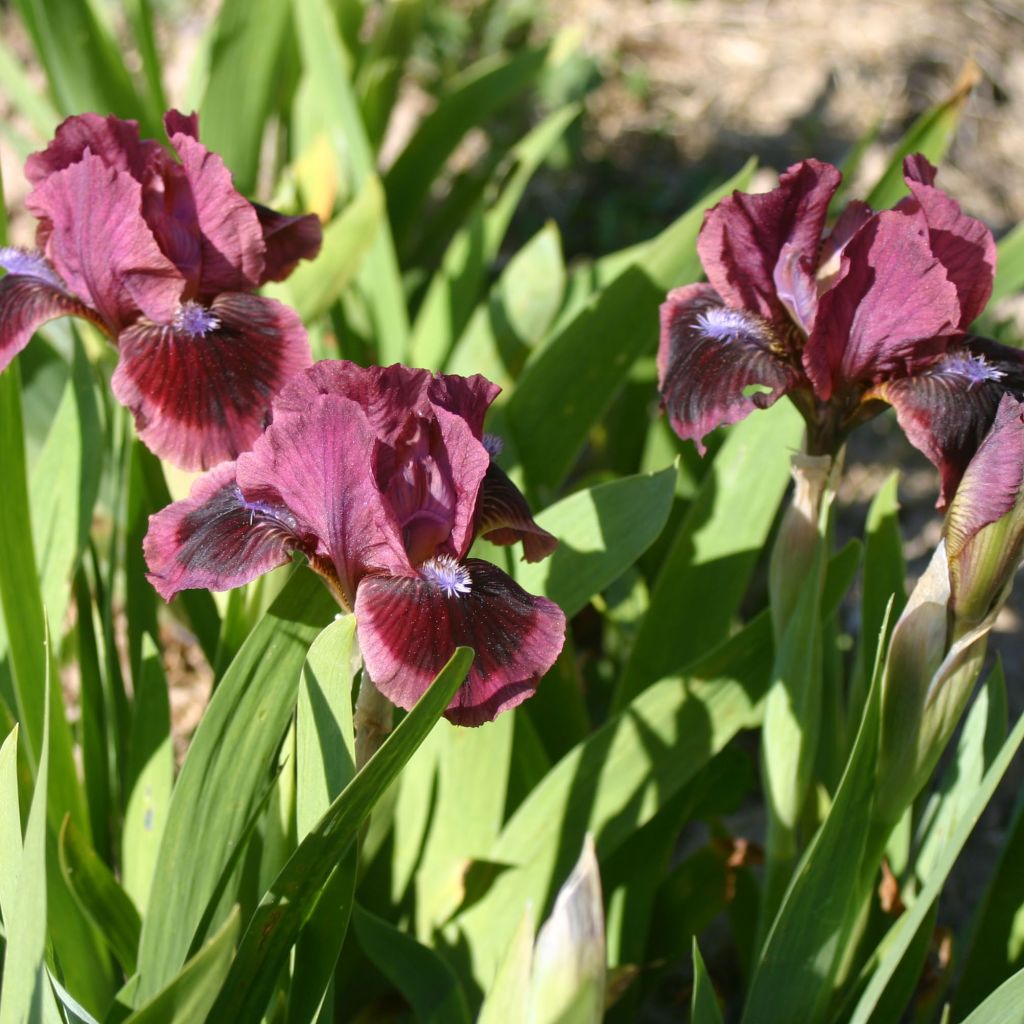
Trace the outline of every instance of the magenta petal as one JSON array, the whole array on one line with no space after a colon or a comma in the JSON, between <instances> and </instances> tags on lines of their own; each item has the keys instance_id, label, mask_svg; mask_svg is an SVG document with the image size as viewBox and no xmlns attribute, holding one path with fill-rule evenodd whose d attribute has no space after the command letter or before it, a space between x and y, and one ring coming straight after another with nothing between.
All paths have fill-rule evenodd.
<instances>
[{"instance_id":1,"label":"magenta petal","mask_svg":"<svg viewBox=\"0 0 1024 1024\"><path fill-rule=\"evenodd\" d=\"M661 333L658 355L659 385L663 405L678 436L695 442L702 454L705 450L701 439L715 427L740 421L754 409L768 407L799 382L797 372L776 355L772 348L774 337L769 325L755 316L723 305L712 286L697 284L673 290L661 307ZM771 389L767 392L744 393L753 386Z\"/></svg>"},{"instance_id":2,"label":"magenta petal","mask_svg":"<svg viewBox=\"0 0 1024 1024\"><path fill-rule=\"evenodd\" d=\"M486 473L481 490L478 517L477 532L492 543L507 546L522 541L525 562L537 562L550 555L558 546L558 539L537 525L533 520L529 506L524 496L500 466L492 461Z\"/></svg>"},{"instance_id":3,"label":"magenta petal","mask_svg":"<svg viewBox=\"0 0 1024 1024\"><path fill-rule=\"evenodd\" d=\"M1024 485L1024 405L1011 395L1003 395L993 419L992 425L963 476L957 498L950 511L946 525L947 550L952 563L968 542L983 528L999 519L1013 508L1019 499Z\"/></svg>"},{"instance_id":4,"label":"magenta petal","mask_svg":"<svg viewBox=\"0 0 1024 1024\"><path fill-rule=\"evenodd\" d=\"M925 226L895 211L884 211L865 224L846 247L839 279L819 300L816 326L802 354L806 370L820 399L829 400L834 389L845 383L906 375L927 365L948 346L950 336L958 332L959 308L956 289L931 251Z\"/></svg>"},{"instance_id":5,"label":"magenta petal","mask_svg":"<svg viewBox=\"0 0 1024 1024\"><path fill-rule=\"evenodd\" d=\"M186 115L175 109L171 109L165 114L163 123L167 137L171 139L178 134L187 136L195 140L199 139L199 118L196 112Z\"/></svg>"},{"instance_id":6,"label":"magenta petal","mask_svg":"<svg viewBox=\"0 0 1024 1024\"><path fill-rule=\"evenodd\" d=\"M295 549L309 551L314 543L291 512L281 504L247 502L235 480L235 463L224 463L195 481L188 499L176 502L151 516L143 547L149 571L148 578L159 593L168 601L178 592L185 589L227 590L239 586L288 561L290 552Z\"/></svg>"},{"instance_id":7,"label":"magenta petal","mask_svg":"<svg viewBox=\"0 0 1024 1024\"><path fill-rule=\"evenodd\" d=\"M116 397L134 413L140 438L159 455L187 469L208 468L249 448L260 434L268 418L271 400L287 380L309 364L311 358L304 328L293 310L273 300L248 294L220 295L207 310L187 303L171 324L163 325L143 321L119 334L120 360L111 382Z\"/></svg>"},{"instance_id":8,"label":"magenta petal","mask_svg":"<svg viewBox=\"0 0 1024 1024\"><path fill-rule=\"evenodd\" d=\"M806 160L789 168L780 178L779 187L767 193L754 195L736 192L708 212L698 240L698 251L708 279L727 305L749 310L770 321L784 318L787 314L775 294L774 271L786 242L812 265L816 264L819 244L830 200L838 187L841 176L836 167L813 160Z\"/></svg>"},{"instance_id":9,"label":"magenta petal","mask_svg":"<svg viewBox=\"0 0 1024 1024\"><path fill-rule=\"evenodd\" d=\"M904 160L904 177L916 203L927 221L930 246L956 288L960 304L959 328L966 329L981 312L991 295L996 261L996 245L992 233L982 222L963 213L959 204L940 189L934 187L935 168L919 153ZM913 209L914 202L906 202L906 208Z\"/></svg>"},{"instance_id":10,"label":"magenta petal","mask_svg":"<svg viewBox=\"0 0 1024 1024\"><path fill-rule=\"evenodd\" d=\"M313 399L302 414L276 418L251 449L238 458L237 478L244 493L251 499L282 500L318 539L317 554L332 561L341 589L351 603L357 582L367 570L409 571L409 564L397 525L390 516L370 472L377 439L363 409L351 399L329 393Z\"/></svg>"},{"instance_id":11,"label":"magenta petal","mask_svg":"<svg viewBox=\"0 0 1024 1024\"><path fill-rule=\"evenodd\" d=\"M262 205L252 203L262 231L265 248L265 264L260 283L268 281L283 281L291 274L300 260L314 258L319 253L322 242L322 231L319 219L316 215L289 216L278 213Z\"/></svg>"},{"instance_id":12,"label":"magenta petal","mask_svg":"<svg viewBox=\"0 0 1024 1024\"><path fill-rule=\"evenodd\" d=\"M891 404L895 409L900 425L907 437L940 471L941 485L938 507L945 508L956 492L964 472L992 424L1000 399L1005 392L1006 371L991 361L964 348L952 350L924 372L908 377L884 382L867 392L865 399L878 398Z\"/></svg>"},{"instance_id":13,"label":"magenta petal","mask_svg":"<svg viewBox=\"0 0 1024 1024\"><path fill-rule=\"evenodd\" d=\"M42 324L61 316L72 315L97 321L96 314L64 289L63 284L41 255L11 248L0 248L0 265L10 272L0 280L0 371L4 370Z\"/></svg>"},{"instance_id":14,"label":"magenta petal","mask_svg":"<svg viewBox=\"0 0 1024 1024\"><path fill-rule=\"evenodd\" d=\"M71 292L89 301L114 334L137 317L139 312L156 321L170 320L179 303L185 283L173 264L163 255L142 215L142 186L128 172L107 166L102 159L86 151L81 160L47 177L25 200L30 210L49 225L46 255Z\"/></svg>"},{"instance_id":15,"label":"magenta petal","mask_svg":"<svg viewBox=\"0 0 1024 1024\"><path fill-rule=\"evenodd\" d=\"M231 176L221 157L210 151L189 134L176 133L170 138L182 161L184 172L191 190L201 243L200 295L208 297L224 292L253 290L263 280L265 247L259 220L251 203L235 190Z\"/></svg>"},{"instance_id":16,"label":"magenta petal","mask_svg":"<svg viewBox=\"0 0 1024 1024\"><path fill-rule=\"evenodd\" d=\"M37 186L50 176L80 161L88 150L110 168L127 172L140 183L145 181L154 162L169 162L169 158L161 146L153 140L140 140L137 121L90 113L68 117L58 126L54 138L43 151L31 154L26 160L25 174L30 183Z\"/></svg>"},{"instance_id":17,"label":"magenta petal","mask_svg":"<svg viewBox=\"0 0 1024 1024\"><path fill-rule=\"evenodd\" d=\"M472 647L476 655L468 676L446 711L446 717L455 724L473 726L493 720L499 713L520 704L535 692L538 682L551 667L564 645L565 615L552 601L528 594L506 574L487 562L471 559L456 568L468 574L467 593L423 577L369 576L358 587L355 608L359 643L368 674L383 694L400 708L411 709L459 645Z\"/></svg>"}]
</instances>

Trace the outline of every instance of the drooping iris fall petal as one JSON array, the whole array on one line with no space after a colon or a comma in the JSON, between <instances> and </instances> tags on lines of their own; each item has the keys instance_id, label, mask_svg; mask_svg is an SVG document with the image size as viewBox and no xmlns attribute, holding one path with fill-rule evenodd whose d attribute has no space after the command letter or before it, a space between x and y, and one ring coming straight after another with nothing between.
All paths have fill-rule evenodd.
<instances>
[{"instance_id":1,"label":"drooping iris fall petal","mask_svg":"<svg viewBox=\"0 0 1024 1024\"><path fill-rule=\"evenodd\" d=\"M487 540L498 545L509 546L521 541L523 548L523 559L528 562L537 562L553 553L558 543L557 539L534 521L528 504L522 493L498 464L491 460L482 484L478 514L477 532Z\"/></svg>"},{"instance_id":2,"label":"drooping iris fall petal","mask_svg":"<svg viewBox=\"0 0 1024 1024\"><path fill-rule=\"evenodd\" d=\"M531 596L502 571L482 560L470 559L460 564L453 560L425 566L417 576L367 576L358 587L355 609L359 644L368 673L385 696L401 708L411 708L459 645L471 646L477 654L468 676L445 713L448 720L461 725L480 725L528 698L559 655L564 640L565 614L548 599Z\"/></svg>"},{"instance_id":3,"label":"drooping iris fall petal","mask_svg":"<svg viewBox=\"0 0 1024 1024\"><path fill-rule=\"evenodd\" d=\"M186 469L207 468L244 451L258 438L268 419L271 400L284 383L311 362L305 331L296 313L281 303L255 295L232 293L220 295L207 307L186 302L168 324L141 321L118 335L119 362L111 382L115 396L134 414L139 436L155 453Z\"/></svg>"},{"instance_id":4,"label":"drooping iris fall petal","mask_svg":"<svg viewBox=\"0 0 1024 1024\"><path fill-rule=\"evenodd\" d=\"M659 390L674 430L681 438L693 440L702 453L706 450L701 439L717 426L738 422L755 409L771 406L797 382L798 374L773 351L774 337L770 324L744 311L725 307L712 286L697 284L673 290L661 308L661 332L658 355Z\"/></svg>"},{"instance_id":5,"label":"drooping iris fall petal","mask_svg":"<svg viewBox=\"0 0 1024 1024\"><path fill-rule=\"evenodd\" d=\"M313 214L294 216L283 215L254 202L253 207L259 222L265 248L263 272L259 284L269 281L282 281L290 275L300 260L314 258L319 252L322 242L322 231L319 218Z\"/></svg>"},{"instance_id":6,"label":"drooping iris fall petal","mask_svg":"<svg viewBox=\"0 0 1024 1024\"><path fill-rule=\"evenodd\" d=\"M29 253L15 248L0 248L0 266L9 272L0 282L0 373L4 370L28 342L35 331L43 324L53 319L68 315L83 317L98 322L98 315L68 292L56 274L39 253Z\"/></svg>"}]
</instances>

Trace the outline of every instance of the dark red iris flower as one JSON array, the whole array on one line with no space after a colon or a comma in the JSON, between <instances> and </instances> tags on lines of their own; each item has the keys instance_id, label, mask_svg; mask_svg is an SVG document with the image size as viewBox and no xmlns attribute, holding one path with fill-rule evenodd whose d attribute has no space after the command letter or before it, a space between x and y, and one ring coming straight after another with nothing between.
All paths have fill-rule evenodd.
<instances>
[{"instance_id":1,"label":"dark red iris flower","mask_svg":"<svg viewBox=\"0 0 1024 1024\"><path fill-rule=\"evenodd\" d=\"M285 279L300 259L316 256L321 244L321 227L316 216L287 217L252 203L239 194L223 161L198 141L198 118L170 111L164 124L178 160L156 141L140 139L136 122L90 114L65 119L48 148L27 158L26 175L33 187L26 204L37 219L37 252L0 248L0 264L9 272L0 283L0 371L5 368L43 322L65 315L84 317L99 325L118 346L119 362L111 383L116 397L133 412L141 439L157 454L186 469L206 468L249 448L264 426L271 399L287 379L312 362L306 333L296 313L279 302L252 294L263 282Z\"/></svg>"},{"instance_id":2,"label":"dark red iris flower","mask_svg":"<svg viewBox=\"0 0 1024 1024\"><path fill-rule=\"evenodd\" d=\"M565 616L554 602L530 595L495 565L466 555L476 535L506 546L522 540L525 557L533 562L551 553L558 542L533 522L525 498L491 459L496 447L482 433L485 411L499 390L482 376L436 375L398 365L364 369L346 361L324 361L296 376L274 400L272 422L250 451L198 479L189 497L152 516L144 545L151 581L165 599L186 588L234 588L283 563L297 550L325 578L342 605L355 612L360 649L369 675L383 694L400 707L410 708L459 645L471 646L477 654L468 678L447 710L447 717L457 724L479 725L530 696L563 647Z\"/></svg>"},{"instance_id":3,"label":"dark red iris flower","mask_svg":"<svg viewBox=\"0 0 1024 1024\"><path fill-rule=\"evenodd\" d=\"M907 437L941 470L941 505L949 501L970 458L991 426L1001 395L1024 392L1024 354L966 333L991 295L996 255L992 233L934 185L935 169L920 155L905 159L904 175L911 194L890 210L875 213L864 202L852 201L826 233L826 212L842 178L836 167L810 159L788 168L775 190L755 196L736 192L707 213L698 241L698 252L709 282L675 289L662 306L658 367L662 401L679 436L697 442L714 427L735 422L789 394L808 424L808 450L813 454L835 454L849 430L891 404Z\"/></svg>"}]
</instances>

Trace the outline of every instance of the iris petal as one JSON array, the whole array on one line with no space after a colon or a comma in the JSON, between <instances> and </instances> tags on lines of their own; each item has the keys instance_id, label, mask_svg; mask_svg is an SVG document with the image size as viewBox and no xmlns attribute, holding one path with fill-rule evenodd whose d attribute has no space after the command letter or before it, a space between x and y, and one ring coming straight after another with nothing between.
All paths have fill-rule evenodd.
<instances>
[{"instance_id":1,"label":"iris petal","mask_svg":"<svg viewBox=\"0 0 1024 1024\"><path fill-rule=\"evenodd\" d=\"M269 281L281 281L287 278L301 259L313 259L319 252L322 242L322 231L319 219L316 215L289 216L281 214L254 202L253 207L259 222L265 247L265 266L259 284Z\"/></svg>"},{"instance_id":2,"label":"iris petal","mask_svg":"<svg viewBox=\"0 0 1024 1024\"><path fill-rule=\"evenodd\" d=\"M663 405L678 436L695 441L702 454L705 449L701 439L714 428L742 420L754 409L768 407L799 382L797 372L772 351L774 336L769 325L753 315L724 306L712 286L697 284L674 290L661 307L661 335L658 354L659 384ZM751 387L769 390L749 393Z\"/></svg>"},{"instance_id":3,"label":"iris petal","mask_svg":"<svg viewBox=\"0 0 1024 1024\"><path fill-rule=\"evenodd\" d=\"M182 314L166 325L143 321L119 334L120 361L111 381L115 396L134 413L140 438L156 453L187 469L206 468L249 449L266 425L272 397L287 379L311 363L305 331L295 312L276 301L252 295L230 293L219 296L208 308L205 333L193 333L199 317L187 321Z\"/></svg>"},{"instance_id":4,"label":"iris petal","mask_svg":"<svg viewBox=\"0 0 1024 1024\"><path fill-rule=\"evenodd\" d=\"M508 546L522 541L524 561L537 562L550 555L558 547L558 541L552 534L537 525L533 519L528 503L523 495L501 467L492 461L487 470L481 490L478 515L477 532L496 545Z\"/></svg>"},{"instance_id":5,"label":"iris petal","mask_svg":"<svg viewBox=\"0 0 1024 1024\"><path fill-rule=\"evenodd\" d=\"M460 644L472 647L476 655L467 679L445 712L448 719L458 725L480 725L526 700L557 658L564 642L565 616L559 607L547 599L530 595L498 568L482 560L470 559L461 564L469 576L458 588L423 576L369 576L358 585L355 608L359 643L368 673L382 693L401 708L411 708Z\"/></svg>"}]
</instances>

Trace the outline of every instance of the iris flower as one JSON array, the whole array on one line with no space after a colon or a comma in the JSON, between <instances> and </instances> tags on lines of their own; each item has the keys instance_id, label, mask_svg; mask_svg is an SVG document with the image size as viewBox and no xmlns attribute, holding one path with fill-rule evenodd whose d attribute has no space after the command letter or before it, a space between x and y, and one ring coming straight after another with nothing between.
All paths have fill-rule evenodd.
<instances>
[{"instance_id":1,"label":"iris flower","mask_svg":"<svg viewBox=\"0 0 1024 1024\"><path fill-rule=\"evenodd\" d=\"M940 506L949 501L971 457L992 423L1002 394L1024 392L1024 355L966 332L991 295L996 255L992 233L934 185L935 169L920 154L904 160L904 177L911 193L892 209L874 213L864 202L852 201L826 233L826 213L842 177L835 167L810 159L788 168L776 189L760 196L736 192L707 213L697 246L709 283L688 285L671 292L660 310L659 383L663 403L679 436L696 442L717 426L732 423L788 394L806 420L810 455L834 455L851 429L891 404L908 439L941 470Z\"/></svg>"},{"instance_id":2,"label":"iris flower","mask_svg":"<svg viewBox=\"0 0 1024 1024\"><path fill-rule=\"evenodd\" d=\"M292 379L273 402L273 421L249 452L197 479L190 496L153 515L144 544L151 582L166 600L184 588L228 589L244 584L301 552L326 581L342 607L355 612L359 645L369 677L390 701L410 709L459 644L476 650L474 666L445 714L456 724L478 725L527 699L558 656L564 641L565 616L554 602L528 594L502 569L466 554L477 535L506 546L522 540L526 559L536 561L552 552L558 542L533 522L523 496L492 460L497 446L482 434L485 411L499 390L485 378L436 375L402 366L361 368L346 361L323 361Z\"/></svg>"},{"instance_id":3,"label":"iris flower","mask_svg":"<svg viewBox=\"0 0 1024 1024\"><path fill-rule=\"evenodd\" d=\"M285 279L300 259L316 256L322 238L316 216L287 217L249 202L236 191L224 162L198 142L198 118L170 111L164 123L178 161L157 141L140 139L136 122L87 114L66 119L47 148L28 157L25 170L33 187L26 204L38 221L35 251L0 248L0 264L9 272L0 283L0 371L5 368L43 322L65 315L82 316L102 328L119 349L119 361L112 380L113 393L134 414L140 438L157 454L186 469L207 468L250 447L265 424L271 398L288 378L311 363L306 333L296 313L281 303L252 294L264 281Z\"/></svg>"}]
</instances>

